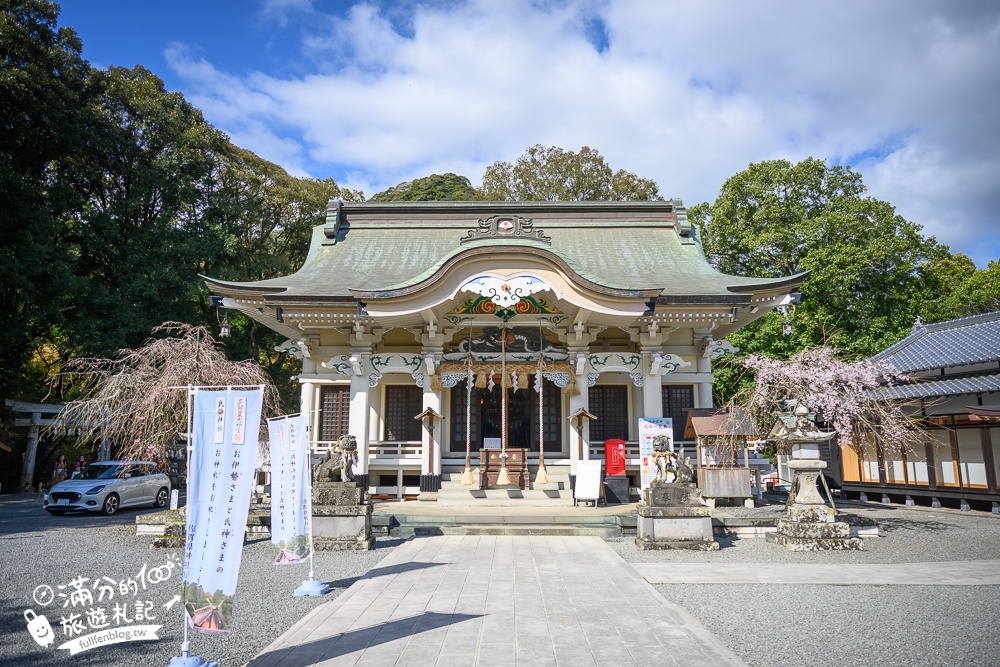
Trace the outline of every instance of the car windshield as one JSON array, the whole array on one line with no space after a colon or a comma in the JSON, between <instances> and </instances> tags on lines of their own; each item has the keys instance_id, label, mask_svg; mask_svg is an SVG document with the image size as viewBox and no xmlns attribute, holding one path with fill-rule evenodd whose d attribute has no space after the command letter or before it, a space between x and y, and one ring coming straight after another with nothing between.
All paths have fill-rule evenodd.
<instances>
[{"instance_id":1,"label":"car windshield","mask_svg":"<svg viewBox=\"0 0 1000 667\"><path fill-rule=\"evenodd\" d=\"M121 466L113 465L91 464L80 473L76 478L89 480L98 479L113 479L120 476L119 473Z\"/></svg>"}]
</instances>

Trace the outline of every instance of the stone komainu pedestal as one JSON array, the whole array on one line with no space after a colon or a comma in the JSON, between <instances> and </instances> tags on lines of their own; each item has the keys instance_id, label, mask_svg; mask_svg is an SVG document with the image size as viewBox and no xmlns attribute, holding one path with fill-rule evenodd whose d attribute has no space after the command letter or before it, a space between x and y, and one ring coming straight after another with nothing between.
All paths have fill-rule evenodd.
<instances>
[{"instance_id":1,"label":"stone komainu pedestal","mask_svg":"<svg viewBox=\"0 0 1000 667\"><path fill-rule=\"evenodd\" d=\"M312 492L312 510L313 548L318 551L369 550L374 544L371 525L372 504L365 491L355 482L314 482Z\"/></svg>"},{"instance_id":2,"label":"stone komainu pedestal","mask_svg":"<svg viewBox=\"0 0 1000 667\"><path fill-rule=\"evenodd\" d=\"M710 508L701 504L699 492L695 484L689 482L681 483L655 482L644 491L643 501L637 507L637 532L636 545L643 550L672 549L684 549L710 551L719 550L719 544L714 540Z\"/></svg>"},{"instance_id":3,"label":"stone komainu pedestal","mask_svg":"<svg viewBox=\"0 0 1000 667\"><path fill-rule=\"evenodd\" d=\"M826 466L823 460L793 460L788 464L794 473L792 492L786 511L786 516L777 522L777 531L764 536L767 542L781 544L793 551L845 550L862 550L862 540L851 537L849 523L836 521L833 509L826 506L817 489L817 477Z\"/></svg>"}]
</instances>

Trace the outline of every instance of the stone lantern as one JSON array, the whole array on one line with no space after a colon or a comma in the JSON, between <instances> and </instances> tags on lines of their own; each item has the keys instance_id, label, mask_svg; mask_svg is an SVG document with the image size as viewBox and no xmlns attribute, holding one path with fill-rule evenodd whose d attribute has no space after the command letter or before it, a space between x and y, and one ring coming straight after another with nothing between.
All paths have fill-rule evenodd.
<instances>
[{"instance_id":1,"label":"stone lantern","mask_svg":"<svg viewBox=\"0 0 1000 667\"><path fill-rule=\"evenodd\" d=\"M793 412L780 413L768 437L778 442L778 450L791 453L788 466L793 472L792 484L785 517L778 521L777 532L766 534L766 541L781 544L794 551L835 550L861 549L861 539L850 537L850 526L845 522L837 522L834 508L827 506L817 488L818 479L828 464L820 458L820 443L834 439L835 432L822 430L815 424L815 416L803 405L797 405Z\"/></svg>"}]
</instances>

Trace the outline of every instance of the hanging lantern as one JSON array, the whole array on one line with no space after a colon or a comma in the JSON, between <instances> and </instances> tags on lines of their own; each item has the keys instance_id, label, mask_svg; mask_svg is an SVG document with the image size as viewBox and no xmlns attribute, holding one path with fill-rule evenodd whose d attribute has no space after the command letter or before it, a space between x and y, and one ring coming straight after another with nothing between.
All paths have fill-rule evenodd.
<instances>
[{"instance_id":1,"label":"hanging lantern","mask_svg":"<svg viewBox=\"0 0 1000 667\"><path fill-rule=\"evenodd\" d=\"M222 338L226 338L230 337L231 331L228 321L225 321L220 324L220 328L219 337Z\"/></svg>"},{"instance_id":2,"label":"hanging lantern","mask_svg":"<svg viewBox=\"0 0 1000 667\"><path fill-rule=\"evenodd\" d=\"M785 320L782 327L783 335L786 337L790 336L793 332L792 328L792 324L790 320Z\"/></svg>"}]
</instances>

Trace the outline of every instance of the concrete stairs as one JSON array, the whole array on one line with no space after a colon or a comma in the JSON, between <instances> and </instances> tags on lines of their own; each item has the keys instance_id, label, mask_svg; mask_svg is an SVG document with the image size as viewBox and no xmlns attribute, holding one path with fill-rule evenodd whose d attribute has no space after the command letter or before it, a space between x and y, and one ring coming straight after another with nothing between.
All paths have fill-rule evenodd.
<instances>
[{"instance_id":1,"label":"concrete stairs","mask_svg":"<svg viewBox=\"0 0 1000 667\"><path fill-rule=\"evenodd\" d=\"M516 515L499 513L449 514L444 507L439 514L406 514L404 507L397 513L380 512L373 515L373 532L398 538L424 537L446 535L526 535L593 536L605 538L622 537L623 522L627 530L634 523L634 517L610 514L560 515L544 515L536 513L528 515Z\"/></svg>"},{"instance_id":2,"label":"concrete stairs","mask_svg":"<svg viewBox=\"0 0 1000 667\"><path fill-rule=\"evenodd\" d=\"M546 469L549 479L549 483L542 485L531 483L528 489L520 489L515 486L479 489L477 468L473 468L475 484L469 486L462 485L461 480L464 467L448 467L442 469L442 485L436 496L437 505L441 507L547 507L572 506L573 500L570 485L568 465L547 465ZM532 469L530 477L534 481L536 471Z\"/></svg>"},{"instance_id":3,"label":"concrete stairs","mask_svg":"<svg viewBox=\"0 0 1000 667\"><path fill-rule=\"evenodd\" d=\"M476 485L464 486L461 482L464 466L443 466L441 489L435 494L422 493L418 502L386 503L378 505L373 515L373 531L380 534L403 538L446 535L538 535L622 537L623 529L634 532L635 520L634 511L579 506L574 508L569 475L569 464L562 462L545 466L550 481L545 485L531 484L529 488L520 489L515 486L500 488L478 489L478 471L473 468ZM535 480L536 469L532 466L530 479Z\"/></svg>"}]
</instances>

